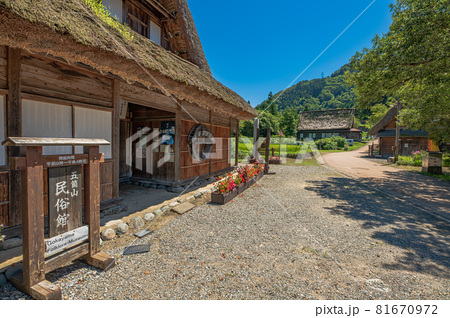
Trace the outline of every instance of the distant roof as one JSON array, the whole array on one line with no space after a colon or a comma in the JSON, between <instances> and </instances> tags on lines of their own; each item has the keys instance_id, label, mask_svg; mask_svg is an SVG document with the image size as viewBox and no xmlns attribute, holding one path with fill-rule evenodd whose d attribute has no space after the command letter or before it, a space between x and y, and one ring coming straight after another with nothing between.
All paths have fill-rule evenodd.
<instances>
[{"instance_id":1,"label":"distant roof","mask_svg":"<svg viewBox=\"0 0 450 318\"><path fill-rule=\"evenodd\" d=\"M397 107L393 106L387 111L387 112L384 117L379 120L368 132L368 136L376 136L380 130L381 130L387 126L391 120L397 116Z\"/></svg>"},{"instance_id":2,"label":"distant roof","mask_svg":"<svg viewBox=\"0 0 450 318\"><path fill-rule=\"evenodd\" d=\"M300 131L329 130L348 130L353 128L355 109L339 109L337 110L331 110L311 111L301 112L299 120L298 129Z\"/></svg>"},{"instance_id":3,"label":"distant roof","mask_svg":"<svg viewBox=\"0 0 450 318\"><path fill-rule=\"evenodd\" d=\"M400 137L428 137L429 135L429 133L425 131L417 130L400 130ZM377 137L395 137L396 133L396 131L394 130L388 130L380 132L377 135Z\"/></svg>"}]
</instances>

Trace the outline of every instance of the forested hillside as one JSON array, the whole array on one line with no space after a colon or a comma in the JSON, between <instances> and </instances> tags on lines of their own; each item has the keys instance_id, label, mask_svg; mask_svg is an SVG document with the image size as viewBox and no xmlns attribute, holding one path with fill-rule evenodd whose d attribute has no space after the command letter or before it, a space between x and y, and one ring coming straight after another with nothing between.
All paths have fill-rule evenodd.
<instances>
[{"instance_id":1,"label":"forested hillside","mask_svg":"<svg viewBox=\"0 0 450 318\"><path fill-rule=\"evenodd\" d=\"M396 101L389 97L385 97L382 103L372 105L368 108L360 108L356 106L356 100L353 88L347 84L345 72L351 71L349 65L346 64L330 76L322 79L317 79L302 81L284 91L279 92L274 95L270 92L267 99L259 105L255 107L259 114L261 136L266 136L267 127L271 127L272 133L277 134L281 130L285 136L296 136L299 113L303 111L334 109L356 108L355 119L355 128L360 128L364 130L370 129L378 120L382 118L389 108L387 107ZM253 125L252 121L241 122L241 134L245 136L253 136Z\"/></svg>"},{"instance_id":2,"label":"forested hillside","mask_svg":"<svg viewBox=\"0 0 450 318\"><path fill-rule=\"evenodd\" d=\"M284 92L279 92L268 99L256 107L256 109L266 109L274 99L277 111L282 111L289 108L292 108L298 111L311 110L332 109L355 108L355 95L351 87L346 84L344 72L350 69L348 65L345 65L330 76L322 79L317 79L302 81L295 85L289 88Z\"/></svg>"}]
</instances>

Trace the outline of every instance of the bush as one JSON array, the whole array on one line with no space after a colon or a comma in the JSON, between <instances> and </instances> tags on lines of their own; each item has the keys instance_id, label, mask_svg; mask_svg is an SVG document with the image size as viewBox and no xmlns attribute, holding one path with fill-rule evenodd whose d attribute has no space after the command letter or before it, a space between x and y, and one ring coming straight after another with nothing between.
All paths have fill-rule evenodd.
<instances>
[{"instance_id":1,"label":"bush","mask_svg":"<svg viewBox=\"0 0 450 318\"><path fill-rule=\"evenodd\" d=\"M324 138L316 141L315 143L317 148L319 149L319 145L321 145L322 150L335 150L339 148L343 148L347 142L345 138L337 136L333 136L330 138Z\"/></svg>"}]
</instances>

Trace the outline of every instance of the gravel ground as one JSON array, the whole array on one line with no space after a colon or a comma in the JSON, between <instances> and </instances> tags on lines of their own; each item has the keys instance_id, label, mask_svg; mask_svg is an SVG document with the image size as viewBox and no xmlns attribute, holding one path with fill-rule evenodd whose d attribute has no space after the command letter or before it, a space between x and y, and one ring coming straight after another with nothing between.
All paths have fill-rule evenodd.
<instances>
[{"instance_id":1,"label":"gravel ground","mask_svg":"<svg viewBox=\"0 0 450 318\"><path fill-rule=\"evenodd\" d=\"M168 212L163 226L147 237L135 240L129 235L104 244L103 250L117 257L117 266L105 273L77 261L46 276L48 280L61 286L64 299L450 299L450 260L449 225L397 200L363 187L355 181L342 176L320 166L273 166L276 175L267 175L256 185L225 206L206 204L178 218ZM151 243L150 253L130 256L121 256L124 246ZM0 291L4 299L27 297L6 284Z\"/></svg>"}]
</instances>

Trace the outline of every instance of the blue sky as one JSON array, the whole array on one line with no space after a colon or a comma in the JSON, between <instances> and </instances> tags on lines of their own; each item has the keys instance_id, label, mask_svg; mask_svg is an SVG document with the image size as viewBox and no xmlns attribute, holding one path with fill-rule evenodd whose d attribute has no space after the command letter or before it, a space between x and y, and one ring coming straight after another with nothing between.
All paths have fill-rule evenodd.
<instances>
[{"instance_id":1,"label":"blue sky","mask_svg":"<svg viewBox=\"0 0 450 318\"><path fill-rule=\"evenodd\" d=\"M374 0L307 0L236 0L220 1L188 0L189 5L208 61L215 78L239 94L254 107L266 99L269 92L275 93L284 89L357 17L371 4ZM348 62L355 52L371 45L371 40L375 34L387 33L391 20L389 6L391 0L376 0L368 10L295 82L321 77L322 71L326 77Z\"/></svg>"}]
</instances>

